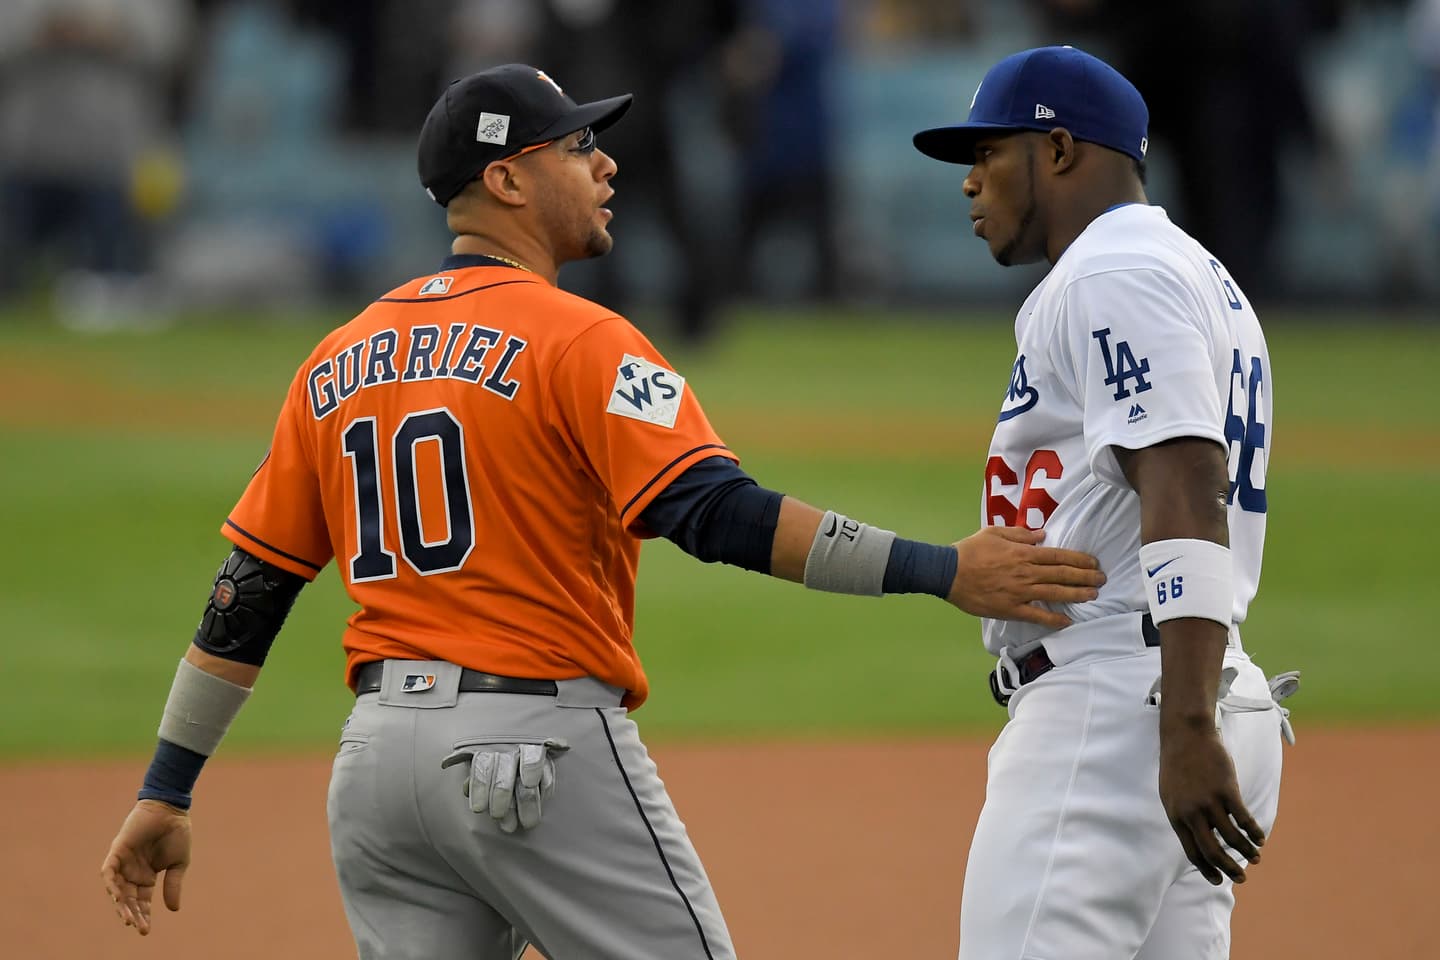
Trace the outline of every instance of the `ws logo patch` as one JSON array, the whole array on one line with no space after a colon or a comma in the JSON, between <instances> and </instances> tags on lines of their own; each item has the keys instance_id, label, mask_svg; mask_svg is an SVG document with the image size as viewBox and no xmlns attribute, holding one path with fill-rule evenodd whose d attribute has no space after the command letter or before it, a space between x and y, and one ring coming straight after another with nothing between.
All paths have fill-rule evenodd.
<instances>
[{"instance_id":1,"label":"ws logo patch","mask_svg":"<svg viewBox=\"0 0 1440 960\"><path fill-rule=\"evenodd\" d=\"M618 374L605 412L673 429L683 397L685 378L670 370L644 359L625 354L617 370Z\"/></svg>"}]
</instances>

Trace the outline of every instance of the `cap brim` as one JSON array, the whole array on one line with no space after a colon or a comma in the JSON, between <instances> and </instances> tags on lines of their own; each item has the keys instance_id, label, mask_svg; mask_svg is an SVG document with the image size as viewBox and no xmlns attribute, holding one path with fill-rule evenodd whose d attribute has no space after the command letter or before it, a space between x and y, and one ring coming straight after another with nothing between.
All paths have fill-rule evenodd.
<instances>
[{"instance_id":1,"label":"cap brim","mask_svg":"<svg viewBox=\"0 0 1440 960\"><path fill-rule=\"evenodd\" d=\"M950 163L974 165L974 145L985 137L1001 133L1022 131L1027 128L1007 124L967 123L924 130L914 134L913 143L917 150L931 158Z\"/></svg>"},{"instance_id":2,"label":"cap brim","mask_svg":"<svg viewBox=\"0 0 1440 960\"><path fill-rule=\"evenodd\" d=\"M536 142L557 139L587 127L598 133L616 123L630 107L633 99L632 93L580 105L574 110L558 120L535 137Z\"/></svg>"}]
</instances>

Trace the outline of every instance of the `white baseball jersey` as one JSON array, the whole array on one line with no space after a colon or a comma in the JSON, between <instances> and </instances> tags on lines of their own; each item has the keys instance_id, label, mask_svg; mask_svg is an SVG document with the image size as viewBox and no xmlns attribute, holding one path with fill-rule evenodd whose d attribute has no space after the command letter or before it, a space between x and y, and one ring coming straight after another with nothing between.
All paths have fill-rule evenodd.
<instances>
[{"instance_id":1,"label":"white baseball jersey","mask_svg":"<svg viewBox=\"0 0 1440 960\"><path fill-rule=\"evenodd\" d=\"M1140 502L1118 466L1112 447L1140 449L1171 438L1201 437L1227 446L1229 468L1229 534L1235 574L1234 622L1242 622L1259 583L1266 516L1265 478L1271 416L1271 370L1265 342L1255 312L1221 264L1155 206L1129 204L1113 208L1088 225L1027 299L1016 319L1017 358L989 450L982 496L982 523L1045 528L1045 545L1085 551L1097 556L1108 579L1095 602L1053 606L1077 622L1148 608L1139 562ZM1023 653L1050 631L1032 624L985 620L982 633L989 652Z\"/></svg>"}]
</instances>

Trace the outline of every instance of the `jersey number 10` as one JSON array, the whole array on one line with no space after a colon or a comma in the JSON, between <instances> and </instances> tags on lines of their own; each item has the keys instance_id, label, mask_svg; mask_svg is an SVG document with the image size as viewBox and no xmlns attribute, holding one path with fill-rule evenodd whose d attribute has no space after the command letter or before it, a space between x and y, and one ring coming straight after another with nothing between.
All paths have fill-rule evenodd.
<instances>
[{"instance_id":1,"label":"jersey number 10","mask_svg":"<svg viewBox=\"0 0 1440 960\"><path fill-rule=\"evenodd\" d=\"M465 464L463 428L450 412L444 408L408 414L394 435L392 457L394 504L398 524L401 555L418 574L425 575L459 570L474 547L474 529ZM354 484L358 549L349 562L351 583L388 579L396 576L395 553L386 549L377 425L374 416L352 420L343 433L343 454L350 459ZM419 444L438 441L448 537L432 542L426 539L416 478L416 454Z\"/></svg>"}]
</instances>

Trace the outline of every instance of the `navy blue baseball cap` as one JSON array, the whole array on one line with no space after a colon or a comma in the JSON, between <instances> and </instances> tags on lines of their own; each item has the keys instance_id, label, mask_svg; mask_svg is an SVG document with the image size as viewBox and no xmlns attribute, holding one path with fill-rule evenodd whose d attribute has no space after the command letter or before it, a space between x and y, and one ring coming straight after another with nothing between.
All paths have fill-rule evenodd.
<instances>
[{"instance_id":1,"label":"navy blue baseball cap","mask_svg":"<svg viewBox=\"0 0 1440 960\"><path fill-rule=\"evenodd\" d=\"M1147 150L1148 109L1139 92L1122 74L1098 58L1070 46L1049 46L1022 51L999 61L986 74L974 96L966 123L924 130L914 135L913 142L919 151L937 160L973 165L975 142L998 132L1021 130L1048 131L1065 127L1076 140L1096 143L1143 161Z\"/></svg>"},{"instance_id":2,"label":"navy blue baseball cap","mask_svg":"<svg viewBox=\"0 0 1440 960\"><path fill-rule=\"evenodd\" d=\"M493 161L515 156L525 148L557 139L588 127L596 133L617 122L630 106L633 95L626 94L578 106L545 71L525 64L505 64L451 82L433 106L424 123L418 143L418 172L423 187L443 207Z\"/></svg>"}]
</instances>

